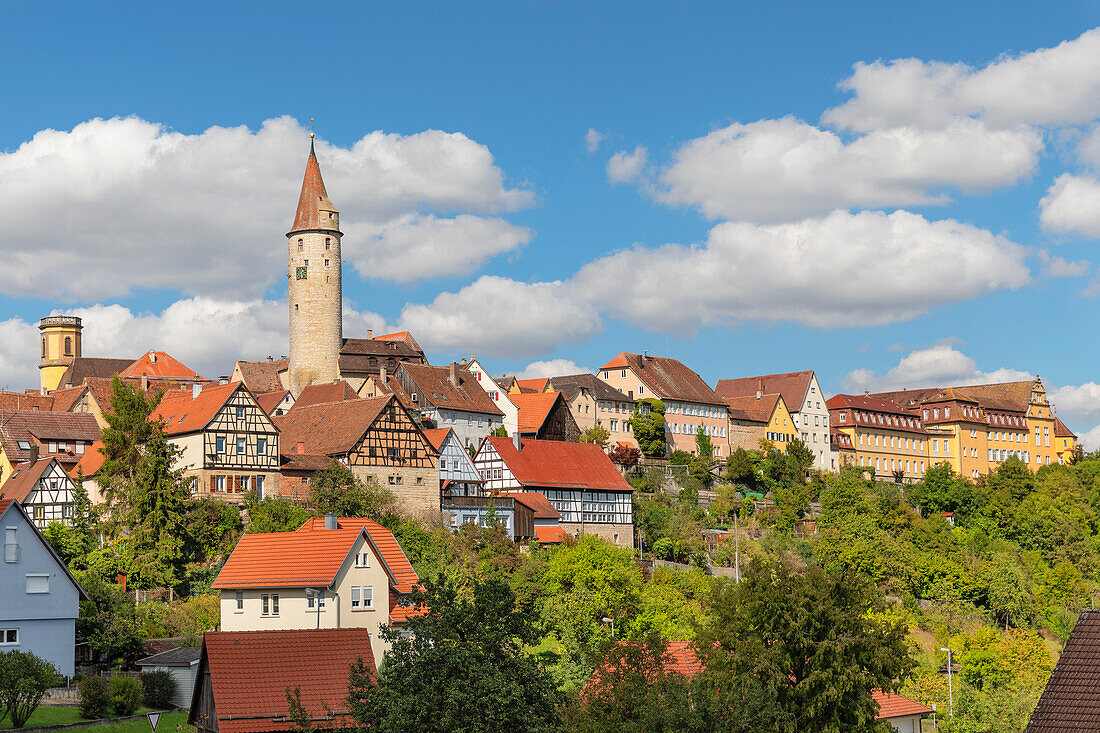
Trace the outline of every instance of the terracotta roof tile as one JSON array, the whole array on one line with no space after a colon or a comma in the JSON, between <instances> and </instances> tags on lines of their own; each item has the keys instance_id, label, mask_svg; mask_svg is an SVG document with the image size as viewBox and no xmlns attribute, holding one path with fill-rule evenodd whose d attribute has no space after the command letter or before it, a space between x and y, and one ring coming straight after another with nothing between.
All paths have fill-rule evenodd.
<instances>
[{"instance_id":1,"label":"terracotta roof tile","mask_svg":"<svg viewBox=\"0 0 1100 733\"><path fill-rule=\"evenodd\" d=\"M84 413L53 412L20 410L16 411L5 410L0 412L0 441L10 462L15 463L29 461L30 447L38 443L79 441L89 443L100 439L100 429L93 415ZM58 453L63 463L74 463L78 460L75 455ZM46 450L39 450L40 455L44 456ZM21 442L29 447L20 447Z\"/></svg>"},{"instance_id":2,"label":"terracotta roof tile","mask_svg":"<svg viewBox=\"0 0 1100 733\"><path fill-rule=\"evenodd\" d=\"M292 453L294 454L283 454L282 457L286 461L281 467L281 471L287 471L314 472L324 470L333 466L335 462L332 457L324 454Z\"/></svg>"},{"instance_id":3,"label":"terracotta roof tile","mask_svg":"<svg viewBox=\"0 0 1100 733\"><path fill-rule=\"evenodd\" d=\"M782 394L786 407L793 412L800 411L809 389L814 374L812 370L719 380L714 391L723 398L737 398L754 397L759 389L766 394L778 393Z\"/></svg>"},{"instance_id":4,"label":"terracotta roof tile","mask_svg":"<svg viewBox=\"0 0 1100 733\"><path fill-rule=\"evenodd\" d=\"M294 407L306 407L311 405L359 399L358 394L342 379L328 384L310 385L303 389L295 402Z\"/></svg>"},{"instance_id":5,"label":"terracotta roof tile","mask_svg":"<svg viewBox=\"0 0 1100 733\"><path fill-rule=\"evenodd\" d=\"M557 402L564 399L560 392L554 391L550 392L509 394L509 398L518 409L518 428L520 433L537 433L543 426Z\"/></svg>"},{"instance_id":6,"label":"terracotta roof tile","mask_svg":"<svg viewBox=\"0 0 1100 733\"><path fill-rule=\"evenodd\" d=\"M536 538L541 544L557 544L566 541L570 536L559 526L534 526Z\"/></svg>"},{"instance_id":7,"label":"terracotta roof tile","mask_svg":"<svg viewBox=\"0 0 1100 733\"><path fill-rule=\"evenodd\" d=\"M34 464L28 462L16 464L7 479L0 488L0 495L7 499L24 502L46 470L57 460L52 457L38 459Z\"/></svg>"},{"instance_id":8,"label":"terracotta roof tile","mask_svg":"<svg viewBox=\"0 0 1100 733\"><path fill-rule=\"evenodd\" d=\"M894 718L930 714L934 711L931 708L914 701L899 694L885 692L879 689L873 689L872 697L879 707L879 711L875 719L888 720Z\"/></svg>"},{"instance_id":9,"label":"terracotta roof tile","mask_svg":"<svg viewBox=\"0 0 1100 733\"><path fill-rule=\"evenodd\" d=\"M1055 437L1070 438L1076 439L1077 436L1058 418L1055 418L1054 433Z\"/></svg>"},{"instance_id":10,"label":"terracotta roof tile","mask_svg":"<svg viewBox=\"0 0 1100 733\"><path fill-rule=\"evenodd\" d=\"M77 357L62 376L59 383L59 387L77 387L85 383L87 378L103 378L108 379L117 375L133 363L134 359L97 358L93 357Z\"/></svg>"},{"instance_id":11,"label":"terracotta roof tile","mask_svg":"<svg viewBox=\"0 0 1100 733\"><path fill-rule=\"evenodd\" d=\"M554 390L561 391L568 400L572 400L581 389L587 390L596 400L605 401L633 403L634 401L593 374L587 373L580 374L552 377L550 382Z\"/></svg>"},{"instance_id":12,"label":"terracotta roof tile","mask_svg":"<svg viewBox=\"0 0 1100 733\"><path fill-rule=\"evenodd\" d=\"M243 382L248 389L255 394L280 391L284 389L283 385L279 377L279 372L285 372L288 368L288 359L269 361L237 361L235 371L239 373Z\"/></svg>"},{"instance_id":13,"label":"terracotta roof tile","mask_svg":"<svg viewBox=\"0 0 1100 733\"><path fill-rule=\"evenodd\" d=\"M301 444L304 453L321 454L333 456L347 453L360 441L393 397L376 397L300 407L296 406L283 415L271 418L281 433L281 448L284 453L290 454Z\"/></svg>"},{"instance_id":14,"label":"terracotta roof tile","mask_svg":"<svg viewBox=\"0 0 1100 733\"><path fill-rule=\"evenodd\" d=\"M73 406L84 390L83 386L56 390L48 395L52 400L51 410L59 412L68 412Z\"/></svg>"},{"instance_id":15,"label":"terracotta roof tile","mask_svg":"<svg viewBox=\"0 0 1100 733\"><path fill-rule=\"evenodd\" d=\"M360 657L368 667L373 678L377 676L369 631L363 628L274 631L206 632L198 673L201 678L209 670L217 719L216 726L220 733L270 733L293 730L294 724L287 716L287 690L298 688L304 708L322 725L341 727L351 724L346 699L349 666ZM195 724L201 705L192 704L188 721ZM336 717L335 721L320 720L328 708ZM198 685L196 695L201 694L202 687Z\"/></svg>"},{"instance_id":16,"label":"terracotta roof tile","mask_svg":"<svg viewBox=\"0 0 1100 733\"><path fill-rule=\"evenodd\" d=\"M34 393L7 391L0 391L0 409L5 410L49 411L53 410L55 401L53 395L42 395L38 393Z\"/></svg>"},{"instance_id":17,"label":"terracotta roof tile","mask_svg":"<svg viewBox=\"0 0 1100 733\"><path fill-rule=\"evenodd\" d=\"M305 587L312 585L331 585L361 532L358 528L317 532L288 532L244 535L233 550L212 586L216 588Z\"/></svg>"},{"instance_id":18,"label":"terracotta roof tile","mask_svg":"<svg viewBox=\"0 0 1100 733\"><path fill-rule=\"evenodd\" d=\"M417 392L418 405L450 410L470 412L495 416L503 416L502 412L491 399L475 377L468 371L453 364L449 367L421 364L403 363L395 375L408 393ZM451 382L452 370L457 384Z\"/></svg>"},{"instance_id":19,"label":"terracotta roof tile","mask_svg":"<svg viewBox=\"0 0 1100 733\"><path fill-rule=\"evenodd\" d=\"M153 379L171 379L185 381L206 381L203 377L166 352L150 351L140 357L126 368L119 372L119 376L123 378L139 378L143 376Z\"/></svg>"},{"instance_id":20,"label":"terracotta roof tile","mask_svg":"<svg viewBox=\"0 0 1100 733\"><path fill-rule=\"evenodd\" d=\"M277 391L262 393L256 395L256 401L264 411L270 416L274 411L290 393L286 389Z\"/></svg>"},{"instance_id":21,"label":"terracotta roof tile","mask_svg":"<svg viewBox=\"0 0 1100 733\"><path fill-rule=\"evenodd\" d=\"M630 485L598 445L557 441L523 439L521 451L517 451L511 438L491 436L485 439L504 461L519 483L525 487L576 488L605 491L634 491Z\"/></svg>"},{"instance_id":22,"label":"terracotta roof tile","mask_svg":"<svg viewBox=\"0 0 1100 733\"><path fill-rule=\"evenodd\" d=\"M764 395L758 400L755 394L743 397L723 397L733 417L754 422L765 423L769 421L782 395L778 393Z\"/></svg>"},{"instance_id":23,"label":"terracotta roof tile","mask_svg":"<svg viewBox=\"0 0 1100 733\"><path fill-rule=\"evenodd\" d=\"M290 232L321 229L336 230L336 225L327 217L327 212L338 212L327 195L312 142L308 158L298 204Z\"/></svg>"},{"instance_id":24,"label":"terracotta roof tile","mask_svg":"<svg viewBox=\"0 0 1100 733\"><path fill-rule=\"evenodd\" d=\"M435 429L427 429L423 430L424 435L436 450L437 452L442 450L442 446L448 434L452 432L452 428L437 428Z\"/></svg>"},{"instance_id":25,"label":"terracotta roof tile","mask_svg":"<svg viewBox=\"0 0 1100 733\"><path fill-rule=\"evenodd\" d=\"M96 440L86 450L84 455L70 472L70 475L75 479L78 474L86 478L93 477L101 468L105 460L102 441Z\"/></svg>"},{"instance_id":26,"label":"terracotta roof tile","mask_svg":"<svg viewBox=\"0 0 1100 733\"><path fill-rule=\"evenodd\" d=\"M540 378L517 379L515 383L521 393L536 393L545 391L550 380L546 377L538 377Z\"/></svg>"},{"instance_id":27,"label":"terracotta roof tile","mask_svg":"<svg viewBox=\"0 0 1100 733\"><path fill-rule=\"evenodd\" d=\"M533 511L535 519L560 519L561 515L546 498L544 494L537 492L505 492L504 496L512 497L515 501L527 507Z\"/></svg>"},{"instance_id":28,"label":"terracotta roof tile","mask_svg":"<svg viewBox=\"0 0 1100 733\"><path fill-rule=\"evenodd\" d=\"M169 392L161 400L151 417L165 422L164 431L166 435L177 435L201 431L210 423L230 398L240 389L245 389L238 383L230 383L223 385L211 383L204 386L198 395L194 396L193 389Z\"/></svg>"},{"instance_id":29,"label":"terracotta roof tile","mask_svg":"<svg viewBox=\"0 0 1100 733\"><path fill-rule=\"evenodd\" d=\"M663 400L675 400L700 404L725 406L725 402L702 379L698 374L676 359L623 352L602 368L605 369L626 367L656 396Z\"/></svg>"},{"instance_id":30,"label":"terracotta roof tile","mask_svg":"<svg viewBox=\"0 0 1100 733\"><path fill-rule=\"evenodd\" d=\"M1081 614L1042 693L1041 697L1024 733L1060 733L1072 731L1100 731L1100 611L1085 609Z\"/></svg>"}]
</instances>

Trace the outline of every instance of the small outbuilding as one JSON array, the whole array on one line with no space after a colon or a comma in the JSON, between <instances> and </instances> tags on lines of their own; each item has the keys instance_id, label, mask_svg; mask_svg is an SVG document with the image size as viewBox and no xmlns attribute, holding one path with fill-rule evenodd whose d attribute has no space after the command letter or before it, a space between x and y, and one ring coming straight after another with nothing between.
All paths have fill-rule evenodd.
<instances>
[{"instance_id":1,"label":"small outbuilding","mask_svg":"<svg viewBox=\"0 0 1100 733\"><path fill-rule=\"evenodd\" d=\"M194 689L197 670L202 649L198 647L190 647L183 646L149 656L135 662L141 672L166 671L175 679L177 686L176 694L173 698L173 704L181 708L188 708L191 703Z\"/></svg>"}]
</instances>

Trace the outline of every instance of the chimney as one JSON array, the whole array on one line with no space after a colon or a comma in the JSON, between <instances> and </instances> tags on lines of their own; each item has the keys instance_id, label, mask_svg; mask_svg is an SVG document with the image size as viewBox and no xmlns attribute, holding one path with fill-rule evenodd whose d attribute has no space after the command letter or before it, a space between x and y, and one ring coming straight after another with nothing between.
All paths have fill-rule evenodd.
<instances>
[{"instance_id":1,"label":"chimney","mask_svg":"<svg viewBox=\"0 0 1100 733\"><path fill-rule=\"evenodd\" d=\"M155 364L157 358L156 353L153 349L148 352L150 363Z\"/></svg>"},{"instance_id":2,"label":"chimney","mask_svg":"<svg viewBox=\"0 0 1100 733\"><path fill-rule=\"evenodd\" d=\"M465 367L467 366L467 361L465 357L464 357L460 359L460 366Z\"/></svg>"},{"instance_id":3,"label":"chimney","mask_svg":"<svg viewBox=\"0 0 1100 733\"><path fill-rule=\"evenodd\" d=\"M229 378L227 375L223 375L218 377L218 381L219 385L224 385L228 384L229 380Z\"/></svg>"},{"instance_id":4,"label":"chimney","mask_svg":"<svg viewBox=\"0 0 1100 733\"><path fill-rule=\"evenodd\" d=\"M338 523L337 518L335 514L329 511L324 517L324 529L329 530L336 530L338 527Z\"/></svg>"},{"instance_id":5,"label":"chimney","mask_svg":"<svg viewBox=\"0 0 1100 733\"><path fill-rule=\"evenodd\" d=\"M194 383L192 386L192 398L195 399L199 396L202 390L203 385L199 383Z\"/></svg>"},{"instance_id":6,"label":"chimney","mask_svg":"<svg viewBox=\"0 0 1100 733\"><path fill-rule=\"evenodd\" d=\"M367 329L367 339L373 339L373 333L372 329Z\"/></svg>"},{"instance_id":7,"label":"chimney","mask_svg":"<svg viewBox=\"0 0 1100 733\"><path fill-rule=\"evenodd\" d=\"M517 429L517 432L513 434L513 444L518 453L522 451L522 443L520 434Z\"/></svg>"},{"instance_id":8,"label":"chimney","mask_svg":"<svg viewBox=\"0 0 1100 733\"><path fill-rule=\"evenodd\" d=\"M143 373L141 377L141 381L140 385L142 392L147 392L149 388L148 375Z\"/></svg>"},{"instance_id":9,"label":"chimney","mask_svg":"<svg viewBox=\"0 0 1100 733\"><path fill-rule=\"evenodd\" d=\"M29 453L29 461L32 465L38 461L39 457L39 445L35 443L31 445Z\"/></svg>"},{"instance_id":10,"label":"chimney","mask_svg":"<svg viewBox=\"0 0 1100 733\"><path fill-rule=\"evenodd\" d=\"M388 384L388 377L387 368L383 365L380 369L379 378L382 385Z\"/></svg>"},{"instance_id":11,"label":"chimney","mask_svg":"<svg viewBox=\"0 0 1100 733\"><path fill-rule=\"evenodd\" d=\"M455 362L451 362L449 366L449 379L453 387L457 388L459 386L457 372L457 365Z\"/></svg>"},{"instance_id":12,"label":"chimney","mask_svg":"<svg viewBox=\"0 0 1100 733\"><path fill-rule=\"evenodd\" d=\"M756 394L756 399L758 400L762 399L764 392L764 384L762 379L759 379L758 382Z\"/></svg>"},{"instance_id":13,"label":"chimney","mask_svg":"<svg viewBox=\"0 0 1100 733\"><path fill-rule=\"evenodd\" d=\"M270 355L267 356L267 361L270 362L272 362L273 361L273 357Z\"/></svg>"},{"instance_id":14,"label":"chimney","mask_svg":"<svg viewBox=\"0 0 1100 733\"><path fill-rule=\"evenodd\" d=\"M305 452L304 442L298 442L296 448L298 454L304 454Z\"/></svg>"}]
</instances>

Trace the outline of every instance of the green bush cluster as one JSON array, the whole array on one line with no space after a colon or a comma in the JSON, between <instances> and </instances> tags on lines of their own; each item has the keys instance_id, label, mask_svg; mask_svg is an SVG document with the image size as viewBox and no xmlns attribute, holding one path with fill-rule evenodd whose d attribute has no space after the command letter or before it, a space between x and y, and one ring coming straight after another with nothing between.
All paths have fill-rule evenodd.
<instances>
[{"instance_id":1,"label":"green bush cluster","mask_svg":"<svg viewBox=\"0 0 1100 733\"><path fill-rule=\"evenodd\" d=\"M115 716L122 717L133 715L141 706L143 698L143 689L141 681L137 678L129 675L121 674L112 678L110 686L111 702L111 710Z\"/></svg>"},{"instance_id":2,"label":"green bush cluster","mask_svg":"<svg viewBox=\"0 0 1100 733\"><path fill-rule=\"evenodd\" d=\"M78 685L80 699L78 711L81 718L91 720L106 718L111 708L111 683L106 679L97 675L87 675L81 679Z\"/></svg>"},{"instance_id":3,"label":"green bush cluster","mask_svg":"<svg viewBox=\"0 0 1100 733\"><path fill-rule=\"evenodd\" d=\"M143 689L143 699L145 706L157 710L164 710L174 707L173 701L178 689L177 681L168 671L159 670L144 673L140 676Z\"/></svg>"}]
</instances>

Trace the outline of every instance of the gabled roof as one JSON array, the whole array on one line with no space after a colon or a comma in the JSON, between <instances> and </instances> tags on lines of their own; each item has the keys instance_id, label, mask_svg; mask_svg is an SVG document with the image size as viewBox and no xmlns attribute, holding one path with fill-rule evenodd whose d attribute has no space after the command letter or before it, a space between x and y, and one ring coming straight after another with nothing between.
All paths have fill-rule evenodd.
<instances>
[{"instance_id":1,"label":"gabled roof","mask_svg":"<svg viewBox=\"0 0 1100 733\"><path fill-rule=\"evenodd\" d=\"M398 370L397 375L407 392L417 392L417 404L443 409L479 413L494 416L503 416L502 412L490 398L473 374L455 364L448 367L423 364L403 363ZM454 381L450 380L453 372Z\"/></svg>"},{"instance_id":2,"label":"gabled roof","mask_svg":"<svg viewBox=\"0 0 1100 733\"><path fill-rule=\"evenodd\" d=\"M105 460L102 441L96 440L86 449L84 454L69 474L75 479L79 472L82 477L87 478L95 476L102 466Z\"/></svg>"},{"instance_id":3,"label":"gabled roof","mask_svg":"<svg viewBox=\"0 0 1100 733\"><path fill-rule=\"evenodd\" d=\"M339 366L342 374L357 373L378 373L381 367L391 363L395 370L398 362L408 362L423 363L425 354L412 342L406 340L377 338L359 339L346 338L343 342L339 356Z\"/></svg>"},{"instance_id":4,"label":"gabled roof","mask_svg":"<svg viewBox=\"0 0 1100 733\"><path fill-rule=\"evenodd\" d=\"M83 386L60 389L51 392L49 396L52 400L51 410L61 412L66 412L70 410L83 392L84 390Z\"/></svg>"},{"instance_id":5,"label":"gabled roof","mask_svg":"<svg viewBox=\"0 0 1100 733\"><path fill-rule=\"evenodd\" d=\"M521 393L532 393L545 392L550 381L548 377L539 377L537 378L519 379L515 380L515 385Z\"/></svg>"},{"instance_id":6,"label":"gabled roof","mask_svg":"<svg viewBox=\"0 0 1100 733\"><path fill-rule=\"evenodd\" d=\"M338 532L350 529L363 529L367 531L373 544L382 558L401 592L406 592L414 585L419 583L419 579L410 562L391 531L374 521L366 518L338 518ZM294 532L299 533L326 533L334 530L324 530L324 517L312 517Z\"/></svg>"},{"instance_id":7,"label":"gabled roof","mask_svg":"<svg viewBox=\"0 0 1100 733\"><path fill-rule=\"evenodd\" d=\"M309 385L303 389L295 402L293 409L310 406L310 405L359 399L358 394L343 379L327 384Z\"/></svg>"},{"instance_id":8,"label":"gabled roof","mask_svg":"<svg viewBox=\"0 0 1100 733\"><path fill-rule=\"evenodd\" d=\"M423 355L423 350L413 336L408 330L372 337L376 340L383 341L398 341L406 344L415 351Z\"/></svg>"},{"instance_id":9,"label":"gabled roof","mask_svg":"<svg viewBox=\"0 0 1100 733\"><path fill-rule=\"evenodd\" d=\"M632 404L634 401L605 382L596 375L588 373L551 377L550 382L554 389L563 393L567 400L572 401L582 389L587 390L596 400L603 401L623 402Z\"/></svg>"},{"instance_id":10,"label":"gabled roof","mask_svg":"<svg viewBox=\"0 0 1100 733\"><path fill-rule=\"evenodd\" d=\"M63 374L59 383L59 387L76 387L84 384L87 378L103 378L108 379L117 375L133 363L134 359L97 358L93 357L76 357L68 368Z\"/></svg>"},{"instance_id":11,"label":"gabled roof","mask_svg":"<svg viewBox=\"0 0 1100 733\"><path fill-rule=\"evenodd\" d=\"M827 405L829 410L853 409L893 414L908 417L915 417L914 413L895 402L867 395L860 395L838 394L828 400Z\"/></svg>"},{"instance_id":12,"label":"gabled roof","mask_svg":"<svg viewBox=\"0 0 1100 733\"><path fill-rule=\"evenodd\" d=\"M48 395L42 395L38 393L6 391L0 391L0 410L24 410L31 411L35 410L46 411L54 410L56 392Z\"/></svg>"},{"instance_id":13,"label":"gabled roof","mask_svg":"<svg viewBox=\"0 0 1100 733\"><path fill-rule=\"evenodd\" d=\"M349 668L357 659L362 659L373 679L377 677L369 631L364 628L352 628L260 631L209 632L205 634L197 675L200 681L209 673L213 701L203 701L204 685L197 683L187 722L194 724L203 709L214 710L217 717L216 728L220 733L273 733L295 729L295 723L288 717L287 690L299 689L302 703L318 727L344 727L352 724L346 700ZM333 714L335 720L325 718L326 709Z\"/></svg>"},{"instance_id":14,"label":"gabled roof","mask_svg":"<svg viewBox=\"0 0 1100 733\"><path fill-rule=\"evenodd\" d=\"M1054 433L1055 437L1070 438L1076 439L1077 437L1059 418L1055 417Z\"/></svg>"},{"instance_id":15,"label":"gabled roof","mask_svg":"<svg viewBox=\"0 0 1100 733\"><path fill-rule=\"evenodd\" d=\"M74 586L77 591L80 600L89 600L85 591L75 578L50 544L45 538L18 501L7 499L0 499L0 522L4 521L5 515L10 511L18 512L32 530L38 540L51 556L67 578Z\"/></svg>"},{"instance_id":16,"label":"gabled roof","mask_svg":"<svg viewBox=\"0 0 1100 733\"><path fill-rule=\"evenodd\" d=\"M732 418L761 423L767 423L771 418L780 400L782 400L782 395L777 393L763 395L758 400L755 395L740 397L725 397Z\"/></svg>"},{"instance_id":17,"label":"gabled roof","mask_svg":"<svg viewBox=\"0 0 1100 733\"><path fill-rule=\"evenodd\" d=\"M9 461L16 463L29 461L30 450L19 446L20 441L32 446L37 442L62 441L75 441L90 442L100 439L100 429L93 415L85 413L69 413L20 410L22 411L0 411L0 442ZM59 454L65 456L67 460L76 461L75 455Z\"/></svg>"},{"instance_id":18,"label":"gabled roof","mask_svg":"<svg viewBox=\"0 0 1100 733\"><path fill-rule=\"evenodd\" d=\"M544 494L537 492L507 492L502 495L513 498L517 502L525 506L533 511L535 519L560 519L561 515L546 498Z\"/></svg>"},{"instance_id":19,"label":"gabled roof","mask_svg":"<svg viewBox=\"0 0 1100 733\"><path fill-rule=\"evenodd\" d=\"M254 394L280 391L284 389L278 374L288 369L288 359L264 361L237 361L235 371L239 373L244 384Z\"/></svg>"},{"instance_id":20,"label":"gabled roof","mask_svg":"<svg viewBox=\"0 0 1100 733\"><path fill-rule=\"evenodd\" d=\"M1067 733L1071 731L1100 731L1100 611L1085 609L1081 613L1077 622L1066 643L1024 733Z\"/></svg>"},{"instance_id":21,"label":"gabled roof","mask_svg":"<svg viewBox=\"0 0 1100 733\"><path fill-rule=\"evenodd\" d=\"M290 393L288 390L281 390L263 393L256 395L256 401L269 417L272 413L283 401Z\"/></svg>"},{"instance_id":22,"label":"gabled roof","mask_svg":"<svg viewBox=\"0 0 1100 733\"><path fill-rule=\"evenodd\" d=\"M290 454L284 454L280 457L285 461L280 468L281 471L316 472L328 469L334 465L334 459L330 456L322 454L294 453Z\"/></svg>"},{"instance_id":23,"label":"gabled roof","mask_svg":"<svg viewBox=\"0 0 1100 733\"><path fill-rule=\"evenodd\" d=\"M152 418L165 421L164 432L168 435L177 435L202 431L216 416L238 389L244 389L239 383L217 384L211 383L204 386L196 397L192 389L170 392L163 397L152 414Z\"/></svg>"},{"instance_id":24,"label":"gabled roof","mask_svg":"<svg viewBox=\"0 0 1100 733\"><path fill-rule=\"evenodd\" d=\"M134 662L136 666L154 666L187 667L200 660L202 647L195 647L182 646L145 657Z\"/></svg>"},{"instance_id":25,"label":"gabled roof","mask_svg":"<svg viewBox=\"0 0 1100 733\"><path fill-rule=\"evenodd\" d=\"M377 418L394 397L376 397L298 407L271 419L281 432L281 450L285 453L294 452L299 444L303 447L301 452L334 456L348 453L357 445Z\"/></svg>"},{"instance_id":26,"label":"gabled roof","mask_svg":"<svg viewBox=\"0 0 1100 733\"><path fill-rule=\"evenodd\" d=\"M442 450L443 443L446 439L447 435L454 431L450 428L437 428L435 429L424 429L423 432L425 436L437 452Z\"/></svg>"},{"instance_id":27,"label":"gabled roof","mask_svg":"<svg viewBox=\"0 0 1100 733\"><path fill-rule=\"evenodd\" d=\"M537 433L546 422L556 404L560 401L564 402L564 398L560 392L554 391L550 392L509 394L509 398L518 409L518 429L520 433Z\"/></svg>"},{"instance_id":28,"label":"gabled roof","mask_svg":"<svg viewBox=\"0 0 1100 733\"><path fill-rule=\"evenodd\" d=\"M41 478L52 465L57 462L55 457L47 457L38 460L32 464L28 462L15 465L13 471L0 488L0 496L23 503Z\"/></svg>"},{"instance_id":29,"label":"gabled roof","mask_svg":"<svg viewBox=\"0 0 1100 733\"><path fill-rule=\"evenodd\" d=\"M175 358L165 352L159 351L150 351L140 357L120 372L119 376L123 378L135 378L147 377L153 379L164 379L188 381L205 381L205 378Z\"/></svg>"},{"instance_id":30,"label":"gabled roof","mask_svg":"<svg viewBox=\"0 0 1100 733\"><path fill-rule=\"evenodd\" d=\"M698 374L676 359L622 352L602 369L621 368L629 368L654 396L664 399L725 407L725 402L702 379Z\"/></svg>"},{"instance_id":31,"label":"gabled roof","mask_svg":"<svg viewBox=\"0 0 1100 733\"><path fill-rule=\"evenodd\" d=\"M777 392L781 394L788 409L794 413L801 411L814 375L812 370L719 380L714 391L723 398L742 398L756 395L758 390L768 394Z\"/></svg>"},{"instance_id":32,"label":"gabled roof","mask_svg":"<svg viewBox=\"0 0 1100 733\"><path fill-rule=\"evenodd\" d=\"M605 491L634 491L630 485L598 445L572 442L525 439L521 441L522 450L517 452L512 438L490 436L485 439L503 460L517 481L525 487L576 488Z\"/></svg>"},{"instance_id":33,"label":"gabled roof","mask_svg":"<svg viewBox=\"0 0 1100 733\"><path fill-rule=\"evenodd\" d=\"M948 387L958 399L976 402L984 409L997 411L1022 413L1028 411L1032 391L1036 381L1019 381L1014 382ZM896 402L901 405L914 408L926 402L937 399L947 390L937 387L900 390L877 393L870 396Z\"/></svg>"},{"instance_id":34,"label":"gabled roof","mask_svg":"<svg viewBox=\"0 0 1100 733\"><path fill-rule=\"evenodd\" d=\"M211 588L218 589L276 587L306 587L315 585L328 586L333 583L340 568L348 557L362 530L354 527L321 532L286 532L243 535L224 565Z\"/></svg>"},{"instance_id":35,"label":"gabled roof","mask_svg":"<svg viewBox=\"0 0 1100 733\"><path fill-rule=\"evenodd\" d=\"M563 542L570 536L558 525L540 525L534 527L535 536L538 541L543 544L555 544Z\"/></svg>"},{"instance_id":36,"label":"gabled roof","mask_svg":"<svg viewBox=\"0 0 1100 733\"><path fill-rule=\"evenodd\" d=\"M312 142L307 161L299 201L290 233L306 230L326 229L335 231L336 225L320 212L333 212L337 211L327 195Z\"/></svg>"}]
</instances>

